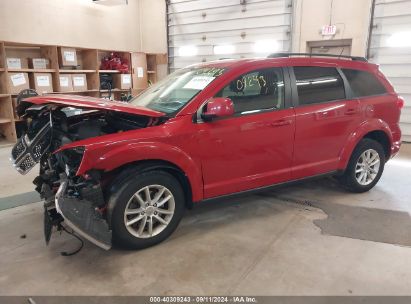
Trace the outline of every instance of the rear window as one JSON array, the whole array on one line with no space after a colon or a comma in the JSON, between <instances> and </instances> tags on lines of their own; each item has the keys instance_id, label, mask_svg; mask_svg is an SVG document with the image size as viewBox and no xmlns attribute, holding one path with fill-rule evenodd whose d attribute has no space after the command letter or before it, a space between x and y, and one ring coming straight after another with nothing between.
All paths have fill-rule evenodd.
<instances>
[{"instance_id":1,"label":"rear window","mask_svg":"<svg viewBox=\"0 0 411 304\"><path fill-rule=\"evenodd\" d=\"M294 67L294 71L299 99L299 104L303 105L319 103L337 100L345 99L345 93L343 81L336 68L322 67Z\"/></svg>"},{"instance_id":2,"label":"rear window","mask_svg":"<svg viewBox=\"0 0 411 304\"><path fill-rule=\"evenodd\" d=\"M379 95L387 93L385 88L373 74L365 71L348 69L342 69L342 70L348 81L354 94L354 97L361 97L368 96Z\"/></svg>"}]
</instances>

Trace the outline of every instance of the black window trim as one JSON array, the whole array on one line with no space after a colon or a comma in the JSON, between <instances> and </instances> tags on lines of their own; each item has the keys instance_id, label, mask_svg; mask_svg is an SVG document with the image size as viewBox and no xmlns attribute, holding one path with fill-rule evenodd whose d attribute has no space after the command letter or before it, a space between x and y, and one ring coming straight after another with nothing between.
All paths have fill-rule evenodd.
<instances>
[{"instance_id":1,"label":"black window trim","mask_svg":"<svg viewBox=\"0 0 411 304\"><path fill-rule=\"evenodd\" d=\"M344 81L344 85L349 89L351 99L355 99L360 100L372 97L376 97L389 95L389 93L387 89L384 84L381 83L379 78L377 76L370 72L366 70L350 68L341 68L339 67L338 69L340 73L341 77L343 77ZM345 75L343 71L344 69L347 70L352 70L365 72L370 74L374 76L375 78L385 90L387 92L380 94L374 94L370 95L362 96L355 97L355 95L348 80Z\"/></svg>"},{"instance_id":2,"label":"black window trim","mask_svg":"<svg viewBox=\"0 0 411 304\"><path fill-rule=\"evenodd\" d=\"M284 87L284 107L280 109L272 108L258 110L258 112L252 112L243 114L239 113L232 115L232 116L215 119L212 121L219 121L229 119L237 118L252 115L256 115L269 112L276 112L288 109L294 107L292 100L292 90L290 76L289 71L289 67L285 66L263 66L265 67L260 67L243 73L232 78L227 79L227 80L223 87L224 88L233 80L241 76L258 71L269 69L273 69L277 68L282 70L283 75ZM208 100L207 98L200 106L196 112L193 121L196 123L205 123L201 117L201 114Z\"/></svg>"},{"instance_id":3,"label":"black window trim","mask_svg":"<svg viewBox=\"0 0 411 304\"><path fill-rule=\"evenodd\" d=\"M331 67L331 68L335 68L342 79L343 81L344 90L345 98L341 99L337 99L307 104L300 104L297 86L296 83L296 78L294 72L294 67L309 67L326 68L330 68L330 67L331 66L303 66L297 65L295 66L291 66L289 67L289 71L292 89L292 101L294 105L294 107L303 107L312 105L325 104L342 101L350 100L354 99L352 91L345 76L342 72L340 68L341 67Z\"/></svg>"}]
</instances>

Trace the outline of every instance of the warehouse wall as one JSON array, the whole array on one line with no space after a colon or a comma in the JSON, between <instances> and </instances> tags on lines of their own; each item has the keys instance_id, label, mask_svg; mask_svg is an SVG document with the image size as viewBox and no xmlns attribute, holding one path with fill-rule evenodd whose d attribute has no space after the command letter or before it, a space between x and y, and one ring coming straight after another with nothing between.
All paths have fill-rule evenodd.
<instances>
[{"instance_id":1,"label":"warehouse wall","mask_svg":"<svg viewBox=\"0 0 411 304\"><path fill-rule=\"evenodd\" d=\"M82 47L138 51L142 50L144 44L144 50L153 52L160 51L166 52L165 4L163 0L129 0L129 5L111 6L96 5L89 0L0 0L0 40L45 44L57 44ZM142 34L142 22L145 31L150 30L153 36L147 33ZM150 18L146 17L144 11L151 15ZM160 6L164 6L163 11Z\"/></svg>"},{"instance_id":2,"label":"warehouse wall","mask_svg":"<svg viewBox=\"0 0 411 304\"><path fill-rule=\"evenodd\" d=\"M146 52L159 53L167 53L166 9L166 0L140 0L140 15L141 39L142 51Z\"/></svg>"},{"instance_id":3,"label":"warehouse wall","mask_svg":"<svg viewBox=\"0 0 411 304\"><path fill-rule=\"evenodd\" d=\"M339 39L352 39L352 55L365 56L368 36L368 31L370 19L371 0L294 0L294 22L292 40L293 38L293 51L298 52L307 52L307 41L319 41L324 39L321 33L322 26L330 24L337 26L337 33L333 38L334 40Z\"/></svg>"}]
</instances>

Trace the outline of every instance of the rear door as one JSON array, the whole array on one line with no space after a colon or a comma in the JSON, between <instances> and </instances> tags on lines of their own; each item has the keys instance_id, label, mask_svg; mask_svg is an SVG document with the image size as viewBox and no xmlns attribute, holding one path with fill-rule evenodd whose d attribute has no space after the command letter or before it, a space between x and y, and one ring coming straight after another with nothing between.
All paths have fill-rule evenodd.
<instances>
[{"instance_id":1,"label":"rear door","mask_svg":"<svg viewBox=\"0 0 411 304\"><path fill-rule=\"evenodd\" d=\"M346 81L344 76L336 67L294 66L290 71L293 84L293 92L296 97L296 125L295 146L292 169L292 178L296 179L320 174L336 170L341 152L349 136L358 125L361 119L359 103L358 99L350 99L350 91L343 86Z\"/></svg>"}]
</instances>

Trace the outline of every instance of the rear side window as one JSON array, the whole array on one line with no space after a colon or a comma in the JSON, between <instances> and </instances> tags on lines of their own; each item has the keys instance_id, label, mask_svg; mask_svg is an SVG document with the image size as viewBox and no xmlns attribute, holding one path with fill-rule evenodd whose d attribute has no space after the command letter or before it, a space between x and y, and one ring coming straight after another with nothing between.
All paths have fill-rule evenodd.
<instances>
[{"instance_id":1,"label":"rear side window","mask_svg":"<svg viewBox=\"0 0 411 304\"><path fill-rule=\"evenodd\" d=\"M368 96L379 95L387 93L385 88L374 75L368 72L364 71L348 69L342 69L342 70L348 81L354 94L354 97L361 97Z\"/></svg>"},{"instance_id":2,"label":"rear side window","mask_svg":"<svg viewBox=\"0 0 411 304\"><path fill-rule=\"evenodd\" d=\"M335 68L323 67L294 67L294 71L299 99L299 104L302 105L320 103L329 101L345 99L345 93L343 81L338 72Z\"/></svg>"}]
</instances>

